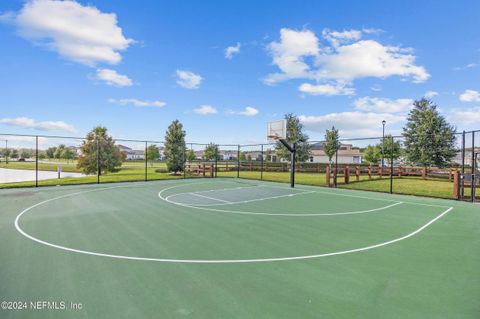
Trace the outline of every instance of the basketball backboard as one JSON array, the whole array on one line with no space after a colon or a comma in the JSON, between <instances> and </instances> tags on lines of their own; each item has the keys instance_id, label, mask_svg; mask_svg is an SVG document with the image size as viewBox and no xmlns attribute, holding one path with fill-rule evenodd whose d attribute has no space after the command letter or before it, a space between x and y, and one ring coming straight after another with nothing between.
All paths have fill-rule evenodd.
<instances>
[{"instance_id":1,"label":"basketball backboard","mask_svg":"<svg viewBox=\"0 0 480 319\"><path fill-rule=\"evenodd\" d=\"M287 121L285 120L280 120L276 121L268 122L267 127L267 137L269 141L275 141L281 139L286 139L287 127Z\"/></svg>"}]
</instances>

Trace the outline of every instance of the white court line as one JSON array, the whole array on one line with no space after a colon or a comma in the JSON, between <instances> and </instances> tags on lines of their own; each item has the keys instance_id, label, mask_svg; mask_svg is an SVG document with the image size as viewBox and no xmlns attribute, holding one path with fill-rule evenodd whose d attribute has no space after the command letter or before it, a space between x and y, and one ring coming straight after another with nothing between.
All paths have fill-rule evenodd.
<instances>
[{"instance_id":1,"label":"white court line","mask_svg":"<svg viewBox=\"0 0 480 319\"><path fill-rule=\"evenodd\" d=\"M230 210L222 209L210 208L210 206L193 205L185 204L173 201L168 199L176 194L165 197L161 196L163 192L168 190L181 187L186 185L175 185L161 190L158 194L159 198L167 202L175 205L199 210L212 211L235 214L250 215L276 216L295 217L308 217L323 216L346 215L350 215L367 213L374 212L387 209L389 208L404 203L402 202L394 202L393 204L382 207L367 210L357 211L344 212L330 213L274 213L254 212L250 211ZM282 197L304 194L308 191L303 191L305 192L294 194L286 195L282 195ZM249 202L247 201L241 201L237 202L232 202L232 204L239 204ZM316 193L316 191L312 191L312 193ZM182 194L187 194L185 193L179 193Z\"/></svg>"},{"instance_id":2,"label":"white court line","mask_svg":"<svg viewBox=\"0 0 480 319\"><path fill-rule=\"evenodd\" d=\"M142 261L164 262L171 263L184 263L207 264L222 264L245 263L273 262L282 261L302 260L341 255L361 252L389 245L409 238L419 233L451 211L453 207L449 208L416 230L404 236L392 240L377 244L353 249L321 254L298 256L266 258L250 259L220 259L216 260L210 259L180 259L158 258L128 256L100 253L89 251L71 248L47 242L30 235L25 232L19 225L19 221L20 217L32 209L46 203L63 198L80 194L122 187L121 186L98 189L74 193L60 196L40 202L25 209L17 215L14 224L17 231L27 238L41 244L66 251L89 255L118 259Z\"/></svg>"},{"instance_id":3,"label":"white court line","mask_svg":"<svg viewBox=\"0 0 480 319\"><path fill-rule=\"evenodd\" d=\"M351 189L341 188L327 188L322 186L300 185L305 188L298 188L304 190L314 188L322 188L331 190L332 191L319 190L315 190L316 193L338 196L340 196L356 198L372 200L381 201L394 202L398 201L391 199L379 198L341 193L339 192L357 192L362 190ZM401 201L405 204L409 204L425 206L434 207L445 208L450 207L446 205L430 204L417 202L405 201ZM285 189L291 189L288 187L275 185L265 184L261 184L257 186ZM408 196L412 197L412 195L404 194L393 194L393 195L403 196ZM387 194L387 193L374 192L377 194ZM258 181L264 183L269 181ZM437 198L440 200L443 198ZM388 195L392 195L392 194L388 194Z\"/></svg>"},{"instance_id":4,"label":"white court line","mask_svg":"<svg viewBox=\"0 0 480 319\"><path fill-rule=\"evenodd\" d=\"M230 201L230 202L226 201L226 203L208 204L186 204L180 203L169 199L172 197L183 194L194 194L199 195L196 193L183 193L171 195L166 197L165 199L167 202L177 204L182 206L185 205L188 207L205 207L220 206L227 205L240 204L266 200L273 199L275 199L287 197L291 197L299 195L315 193L315 191L302 191L302 192L290 194L280 195L268 197L239 201L234 202Z\"/></svg>"},{"instance_id":5,"label":"white court line","mask_svg":"<svg viewBox=\"0 0 480 319\"><path fill-rule=\"evenodd\" d=\"M202 198L206 198L206 199L218 201L225 203L231 203L231 202L224 200L211 197L207 196L192 192L193 193L183 193L185 194L197 196Z\"/></svg>"},{"instance_id":6,"label":"white court line","mask_svg":"<svg viewBox=\"0 0 480 319\"><path fill-rule=\"evenodd\" d=\"M202 192L212 192L221 190L222 191L234 190L252 188L256 188L261 186L263 185L254 185L250 186L245 186L229 188L214 189L208 190L198 191L195 193ZM192 184L196 184L198 183L194 183ZM202 184L204 183L200 183L198 184ZM190 193L189 191L188 193ZM182 194L181 192L180 194Z\"/></svg>"}]
</instances>

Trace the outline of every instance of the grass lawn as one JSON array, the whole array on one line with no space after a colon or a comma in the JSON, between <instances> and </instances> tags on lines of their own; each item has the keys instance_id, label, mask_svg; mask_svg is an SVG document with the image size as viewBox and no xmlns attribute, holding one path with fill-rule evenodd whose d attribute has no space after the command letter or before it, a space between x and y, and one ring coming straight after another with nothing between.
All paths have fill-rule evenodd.
<instances>
[{"instance_id":1,"label":"grass lawn","mask_svg":"<svg viewBox=\"0 0 480 319\"><path fill-rule=\"evenodd\" d=\"M452 199L453 193L453 183L441 179L431 180L426 180L416 177L395 177L393 184L393 193L403 194L444 198ZM123 163L121 169L117 172L110 173L101 176L100 182L108 182L139 181L145 180L145 163L140 161L128 161ZM363 190L382 192L389 192L390 186L390 182L388 177L381 179L376 178L369 181L367 176L362 176L360 182L353 182L347 185L339 184L340 188ZM291 180L289 172L269 172L249 171L240 171L240 177L243 178L287 183ZM96 183L98 177L94 176L81 177L56 179L45 180L39 181L39 185L45 186L83 184ZM326 186L326 179L324 173L300 173L296 173L296 183L304 185ZM156 170L166 170L166 165L163 161L147 165L148 180L174 179L183 177L183 175L175 176L165 172L156 172ZM22 169L35 170L35 163L29 162L11 162L8 164L0 163L0 168ZM34 186L34 181L16 183L0 184L0 188ZM54 163L39 163L39 170L56 171L58 164ZM61 164L63 172L80 172L75 163ZM237 177L237 171L228 171L226 172L218 172L218 177ZM339 178L339 182L343 180L343 178ZM466 189L467 195L470 189ZM355 177L350 177L353 181Z\"/></svg>"},{"instance_id":2,"label":"grass lawn","mask_svg":"<svg viewBox=\"0 0 480 319\"><path fill-rule=\"evenodd\" d=\"M100 182L114 182L137 181L143 181L145 178L145 168L144 163L136 162L126 162L118 172L109 173L100 177ZM89 184L97 182L97 175L92 175L90 176L43 180L39 181L39 186L71 185L80 184ZM147 172L148 180L172 179L181 178L184 176L180 175L175 176L165 172L156 172L157 169L166 170L166 166L165 163L154 163L153 166L148 163ZM27 162L10 162L9 164L1 163L0 168L35 170L35 163ZM35 186L35 181L25 181L27 182L9 183L0 184L0 188ZM39 170L53 171L57 171L57 164L43 163L39 163ZM67 172L82 172L77 169L74 163L62 165L62 171Z\"/></svg>"},{"instance_id":3,"label":"grass lawn","mask_svg":"<svg viewBox=\"0 0 480 319\"><path fill-rule=\"evenodd\" d=\"M412 195L446 198L450 199L453 195L453 183L443 180L438 179L434 180L426 180L416 177L395 177L393 183L393 193ZM338 187L343 188L382 192L389 192L390 188L390 181L388 177L381 179L376 178L369 181L367 176L362 176L363 180L359 182L352 182L347 185L339 184ZM309 173L296 173L296 184L326 186L326 181L325 174ZM288 183L290 176L288 172L263 172L263 180ZM240 177L250 179L261 179L260 172L240 171ZM228 172L219 172L217 176L228 177L237 177L237 172L232 171ZM466 189L467 195L470 191Z\"/></svg>"}]
</instances>

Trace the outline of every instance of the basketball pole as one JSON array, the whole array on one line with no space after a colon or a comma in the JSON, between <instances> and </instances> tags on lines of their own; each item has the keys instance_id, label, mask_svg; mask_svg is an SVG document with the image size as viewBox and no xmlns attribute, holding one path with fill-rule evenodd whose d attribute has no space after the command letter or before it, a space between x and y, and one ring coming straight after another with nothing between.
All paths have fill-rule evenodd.
<instances>
[{"instance_id":1,"label":"basketball pole","mask_svg":"<svg viewBox=\"0 0 480 319\"><path fill-rule=\"evenodd\" d=\"M290 184L291 188L294 188L295 186L295 170L296 150L296 143L294 143L291 145L284 139L279 139L280 142L290 151L291 155L291 160L290 179Z\"/></svg>"}]
</instances>

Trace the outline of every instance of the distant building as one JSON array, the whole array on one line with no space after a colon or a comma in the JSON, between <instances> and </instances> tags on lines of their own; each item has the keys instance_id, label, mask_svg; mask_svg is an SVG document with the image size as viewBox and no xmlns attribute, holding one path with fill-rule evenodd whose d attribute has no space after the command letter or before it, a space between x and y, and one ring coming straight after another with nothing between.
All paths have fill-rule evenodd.
<instances>
[{"instance_id":1,"label":"distant building","mask_svg":"<svg viewBox=\"0 0 480 319\"><path fill-rule=\"evenodd\" d=\"M341 144L341 145L338 151L338 164L362 164L362 154L359 149L353 148L353 144ZM312 145L311 155L310 158L310 162L321 163L329 163L328 157L323 149L324 145L324 142L319 142ZM332 159L335 160L335 157Z\"/></svg>"},{"instance_id":2,"label":"distant building","mask_svg":"<svg viewBox=\"0 0 480 319\"><path fill-rule=\"evenodd\" d=\"M121 152L125 154L125 159L128 160L141 160L145 159L145 152L142 150L133 150L133 149L123 145L118 145L118 149L119 148Z\"/></svg>"},{"instance_id":3,"label":"distant building","mask_svg":"<svg viewBox=\"0 0 480 319\"><path fill-rule=\"evenodd\" d=\"M466 148L465 151L465 165L469 165L469 167L472 163L472 148ZM452 162L459 165L462 165L462 153L461 151L456 154L457 155L453 158ZM475 153L480 153L480 148L477 148L477 146L474 150ZM477 156L480 157L480 155Z\"/></svg>"}]
</instances>

